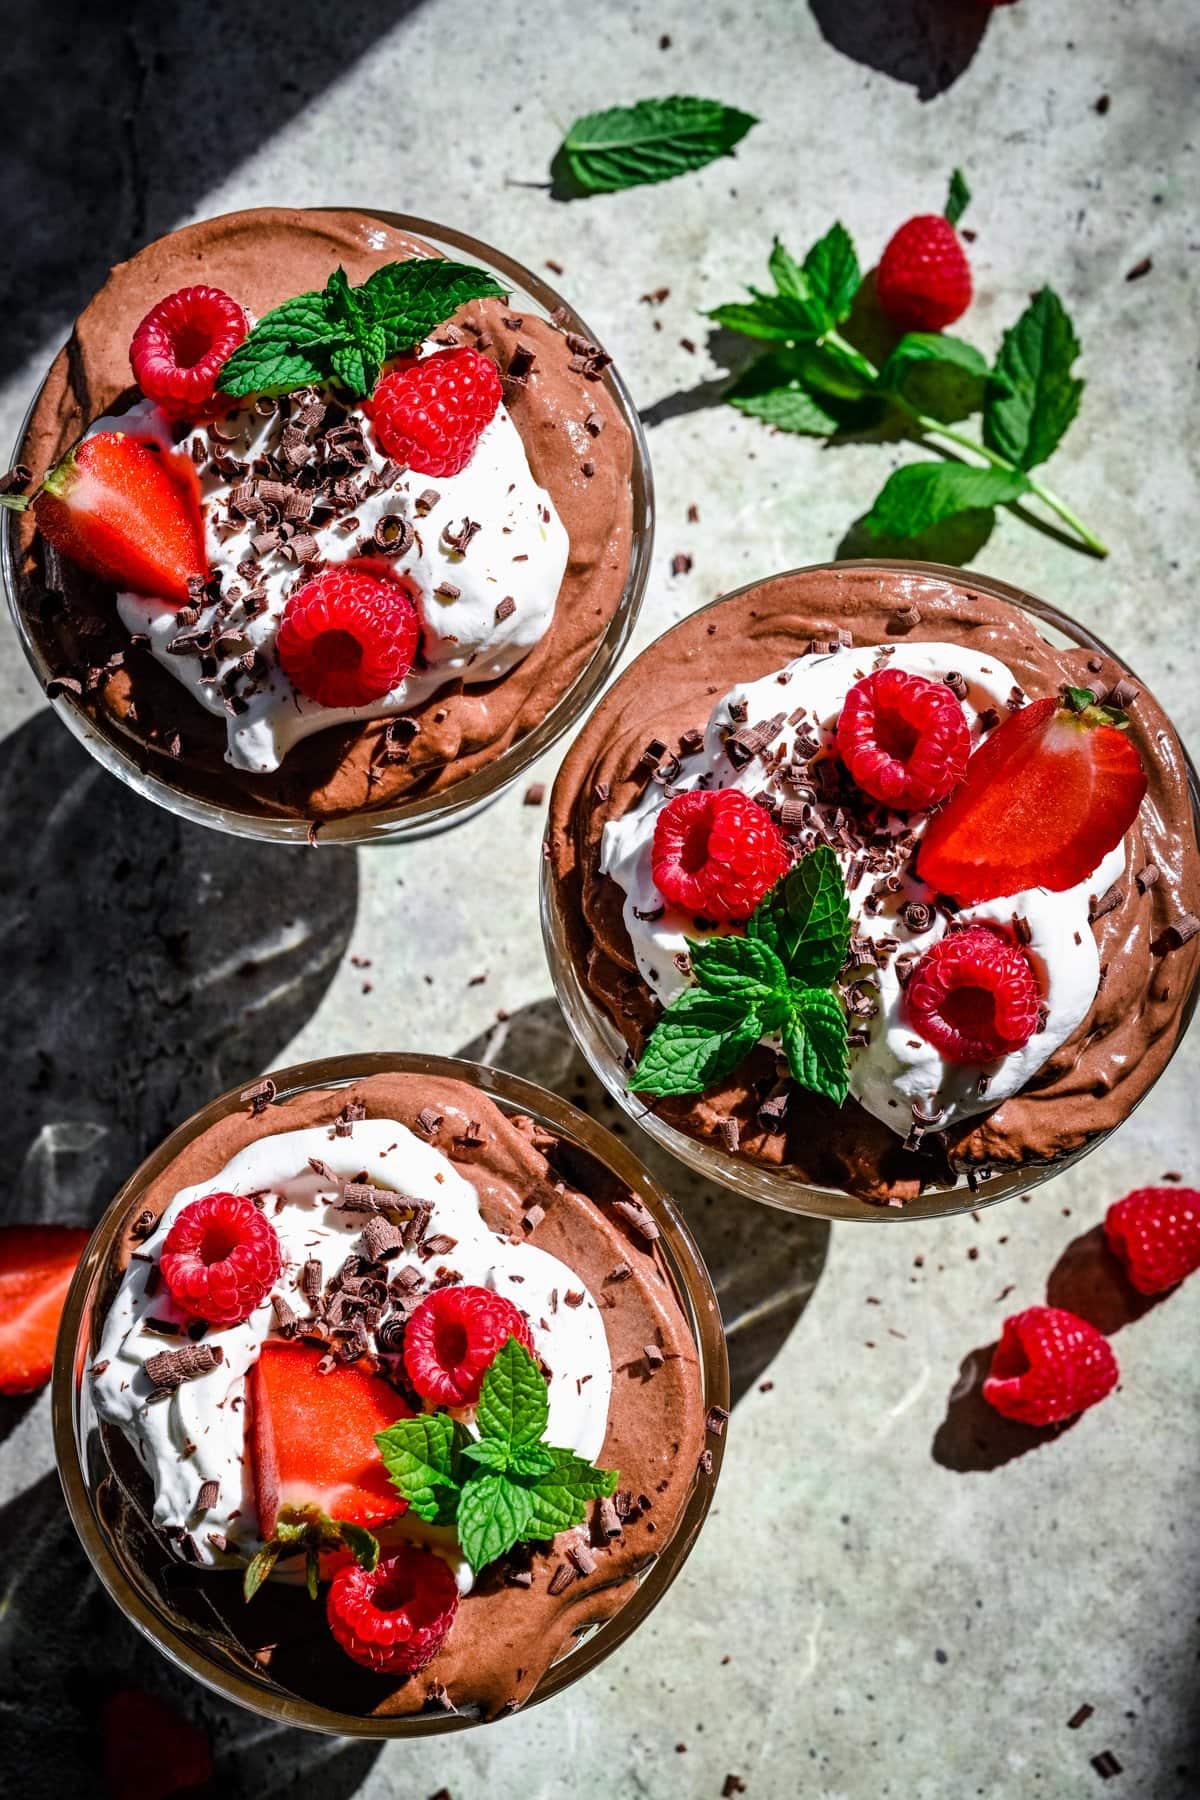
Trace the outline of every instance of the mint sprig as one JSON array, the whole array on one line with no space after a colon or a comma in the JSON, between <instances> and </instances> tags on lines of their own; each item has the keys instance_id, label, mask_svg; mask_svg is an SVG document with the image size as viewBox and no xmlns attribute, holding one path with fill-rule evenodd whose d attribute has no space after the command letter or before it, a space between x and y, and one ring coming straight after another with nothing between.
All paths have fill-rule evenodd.
<instances>
[{"instance_id":1,"label":"mint sprig","mask_svg":"<svg viewBox=\"0 0 1200 1800\"><path fill-rule=\"evenodd\" d=\"M246 1566L243 1579L244 1599L251 1600L281 1558L304 1554L306 1559L306 1581L309 1594L313 1599L317 1598L321 1551L348 1549L362 1568L372 1570L377 1566L381 1548L376 1537L364 1527L331 1518L314 1505L282 1507L277 1516L275 1536L263 1545Z\"/></svg>"},{"instance_id":2,"label":"mint sprig","mask_svg":"<svg viewBox=\"0 0 1200 1800\"><path fill-rule=\"evenodd\" d=\"M686 989L666 1010L651 1035L630 1082L632 1091L663 1096L699 1092L732 1069L765 1036L780 1037L791 1075L798 1084L842 1104L848 1092L848 1031L844 1006L831 986L844 961L850 937L849 905L841 870L833 851L823 844L806 856L770 889L747 922L745 936L724 936L688 943L695 986Z\"/></svg>"},{"instance_id":3,"label":"mint sprig","mask_svg":"<svg viewBox=\"0 0 1200 1800\"><path fill-rule=\"evenodd\" d=\"M503 296L508 292L484 269L438 258L413 258L381 266L360 287L352 287L340 266L331 273L324 289L293 297L264 316L222 366L218 381L220 391L234 399L256 394L280 394L335 379L357 399L372 391L384 360L415 347L460 306L472 299Z\"/></svg>"},{"instance_id":4,"label":"mint sprig","mask_svg":"<svg viewBox=\"0 0 1200 1800\"><path fill-rule=\"evenodd\" d=\"M423 1414L396 1422L375 1438L392 1483L418 1516L430 1524L454 1525L463 1554L476 1573L520 1542L539 1541L585 1521L587 1501L614 1493L618 1472L598 1469L574 1452L544 1444L548 1413L548 1385L532 1356L515 1337L507 1339L484 1376L475 1418L478 1436L444 1413Z\"/></svg>"},{"instance_id":5,"label":"mint sprig","mask_svg":"<svg viewBox=\"0 0 1200 1800\"><path fill-rule=\"evenodd\" d=\"M889 547L912 546L926 532L952 518L971 515L990 531L996 507L1039 501L1067 525L1078 547L1102 558L1108 549L1070 507L1031 471L1049 458L1076 416L1085 383L1072 372L1081 345L1061 301L1049 287L1041 289L1005 337L994 365L965 340L939 333L908 333L879 367L841 333L861 287L858 259L848 232L839 222L798 262L777 238L767 259L774 290L749 287L747 300L719 305L705 315L718 325L771 346L725 390L728 403L780 430L830 438L887 423L945 461L904 466L892 476L861 524L868 534ZM970 197L962 171L954 170L945 210L952 225L960 219ZM982 442L957 429L955 423L982 412Z\"/></svg>"},{"instance_id":6,"label":"mint sprig","mask_svg":"<svg viewBox=\"0 0 1200 1800\"><path fill-rule=\"evenodd\" d=\"M662 181L706 165L730 152L757 122L755 117L714 100L685 96L674 96L662 99L651 99L583 116L571 126L554 160L554 170L576 194L586 195L623 190L638 185Z\"/></svg>"}]
</instances>

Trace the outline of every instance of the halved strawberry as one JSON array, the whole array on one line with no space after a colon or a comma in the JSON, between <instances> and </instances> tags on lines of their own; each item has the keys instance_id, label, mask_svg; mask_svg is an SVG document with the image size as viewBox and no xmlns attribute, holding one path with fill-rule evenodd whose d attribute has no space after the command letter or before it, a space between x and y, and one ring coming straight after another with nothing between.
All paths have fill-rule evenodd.
<instances>
[{"instance_id":1,"label":"halved strawberry","mask_svg":"<svg viewBox=\"0 0 1200 1800\"><path fill-rule=\"evenodd\" d=\"M1146 775L1139 753L1118 722L1124 716L1096 704L1088 690L1069 690L1070 705L1050 697L1027 705L1007 719L973 754L961 784L927 828L918 855L918 873L934 888L966 906L1037 887L1057 892L1073 887L1088 876L1131 827L1146 791Z\"/></svg>"},{"instance_id":2,"label":"halved strawberry","mask_svg":"<svg viewBox=\"0 0 1200 1800\"><path fill-rule=\"evenodd\" d=\"M183 470L185 459L153 442L117 432L101 432L84 440L49 473L31 503L39 530L64 556L119 590L155 597L183 607L189 601L188 580L207 579L203 526L194 474Z\"/></svg>"},{"instance_id":3,"label":"halved strawberry","mask_svg":"<svg viewBox=\"0 0 1200 1800\"><path fill-rule=\"evenodd\" d=\"M260 1534L266 1540L273 1536L280 1507L314 1505L334 1519L373 1528L405 1513L408 1504L393 1488L375 1443L375 1434L402 1418L413 1416L411 1407L384 1379L343 1363L323 1375L316 1372L323 1351L307 1344L268 1340L248 1376L247 1445L251 1456Z\"/></svg>"},{"instance_id":4,"label":"halved strawberry","mask_svg":"<svg viewBox=\"0 0 1200 1800\"><path fill-rule=\"evenodd\" d=\"M88 1230L47 1225L25 1226L0 1226L0 1393L10 1395L30 1393L41 1387L50 1376L59 1321L72 1275L91 1234Z\"/></svg>"}]
</instances>

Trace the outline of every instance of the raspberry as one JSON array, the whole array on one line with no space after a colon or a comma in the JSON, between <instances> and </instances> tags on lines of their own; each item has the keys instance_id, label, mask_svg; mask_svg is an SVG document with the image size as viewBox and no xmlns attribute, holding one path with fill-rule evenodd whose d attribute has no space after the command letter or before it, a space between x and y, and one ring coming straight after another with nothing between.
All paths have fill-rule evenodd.
<instances>
[{"instance_id":1,"label":"raspberry","mask_svg":"<svg viewBox=\"0 0 1200 1800\"><path fill-rule=\"evenodd\" d=\"M436 1405L459 1407L472 1405L478 1400L483 1376L510 1335L532 1353L534 1345L526 1319L508 1299L486 1288L467 1285L437 1289L423 1300L408 1320L404 1341L404 1366L413 1388L424 1399Z\"/></svg>"},{"instance_id":2,"label":"raspberry","mask_svg":"<svg viewBox=\"0 0 1200 1800\"><path fill-rule=\"evenodd\" d=\"M355 1661L378 1672L409 1675L426 1667L438 1653L452 1626L458 1604L457 1586L448 1565L433 1551L408 1544L382 1558L372 1572L350 1563L334 1576L327 1598L327 1619L338 1645Z\"/></svg>"},{"instance_id":3,"label":"raspberry","mask_svg":"<svg viewBox=\"0 0 1200 1800\"><path fill-rule=\"evenodd\" d=\"M1150 1295L1169 1289L1200 1268L1200 1191L1171 1186L1136 1190L1108 1208L1104 1227L1111 1245L1125 1263L1133 1286L1142 1294Z\"/></svg>"},{"instance_id":4,"label":"raspberry","mask_svg":"<svg viewBox=\"0 0 1200 1800\"><path fill-rule=\"evenodd\" d=\"M771 886L791 867L791 858L782 834L761 806L735 789L691 791L675 796L658 814L653 838L652 867L654 883L665 898L695 913L716 920L747 919Z\"/></svg>"},{"instance_id":5,"label":"raspberry","mask_svg":"<svg viewBox=\"0 0 1200 1800\"><path fill-rule=\"evenodd\" d=\"M944 684L897 668L885 668L859 680L847 693L837 725L837 750L856 785L871 797L895 809L925 809L945 798L964 776L970 753L970 738L965 713L954 693Z\"/></svg>"},{"instance_id":6,"label":"raspberry","mask_svg":"<svg viewBox=\"0 0 1200 1800\"><path fill-rule=\"evenodd\" d=\"M1090 1323L1067 1310L1036 1305L1006 1319L982 1392L985 1399L1004 1416L1031 1425L1048 1425L1065 1421L1101 1400L1114 1388L1119 1374L1116 1358L1106 1338Z\"/></svg>"},{"instance_id":7,"label":"raspberry","mask_svg":"<svg viewBox=\"0 0 1200 1800\"><path fill-rule=\"evenodd\" d=\"M377 384L372 403L375 434L385 454L405 464L415 472L444 478L459 473L469 461L480 435L496 413L503 395L497 367L486 357L469 347L443 350L393 369Z\"/></svg>"},{"instance_id":8,"label":"raspberry","mask_svg":"<svg viewBox=\"0 0 1200 1800\"><path fill-rule=\"evenodd\" d=\"M170 1227L160 1259L161 1272L174 1301L184 1312L220 1327L242 1323L266 1297L280 1274L281 1254L278 1237L272 1225L249 1199L220 1191L197 1199L185 1207Z\"/></svg>"},{"instance_id":9,"label":"raspberry","mask_svg":"<svg viewBox=\"0 0 1200 1800\"><path fill-rule=\"evenodd\" d=\"M420 637L420 617L408 589L395 580L370 573L360 565L326 569L294 593L286 604L277 637L278 656L285 673L300 692L328 708L352 708L369 704L397 688L412 667Z\"/></svg>"},{"instance_id":10,"label":"raspberry","mask_svg":"<svg viewBox=\"0 0 1200 1800\"><path fill-rule=\"evenodd\" d=\"M942 216L930 214L911 218L895 232L880 258L876 274L876 290L880 306L894 324L906 330L940 331L964 314L973 296L970 269L954 227Z\"/></svg>"},{"instance_id":11,"label":"raspberry","mask_svg":"<svg viewBox=\"0 0 1200 1800\"><path fill-rule=\"evenodd\" d=\"M968 1065L985 1064L1021 1048L1034 1034L1038 1026L1039 989L1027 958L1000 932L982 924L951 933L930 947L913 970L905 988L905 1009L911 1025L950 1063Z\"/></svg>"},{"instance_id":12,"label":"raspberry","mask_svg":"<svg viewBox=\"0 0 1200 1800\"><path fill-rule=\"evenodd\" d=\"M247 335L248 323L242 308L228 295L210 286L181 288L157 303L137 326L130 344L130 362L135 380L143 392L173 414L192 416L205 408L217 392L217 377L224 362Z\"/></svg>"}]
</instances>

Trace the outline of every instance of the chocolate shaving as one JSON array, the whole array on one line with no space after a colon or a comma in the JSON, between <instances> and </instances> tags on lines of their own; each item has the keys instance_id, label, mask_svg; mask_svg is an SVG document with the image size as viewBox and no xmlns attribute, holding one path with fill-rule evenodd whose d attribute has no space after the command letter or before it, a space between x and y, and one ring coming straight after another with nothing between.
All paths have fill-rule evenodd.
<instances>
[{"instance_id":1,"label":"chocolate shaving","mask_svg":"<svg viewBox=\"0 0 1200 1800\"><path fill-rule=\"evenodd\" d=\"M593 1573L597 1567L596 1560L589 1547L584 1543L576 1543L568 1547L567 1554L581 1577L585 1577Z\"/></svg>"},{"instance_id":2,"label":"chocolate shaving","mask_svg":"<svg viewBox=\"0 0 1200 1800\"><path fill-rule=\"evenodd\" d=\"M577 1577L577 1572L567 1561L559 1564L552 1575L548 1584L548 1590L549 1594L556 1596L564 1591Z\"/></svg>"},{"instance_id":3,"label":"chocolate shaving","mask_svg":"<svg viewBox=\"0 0 1200 1800\"><path fill-rule=\"evenodd\" d=\"M32 481L32 469L21 463L17 463L0 477L0 495L23 491Z\"/></svg>"},{"instance_id":4,"label":"chocolate shaving","mask_svg":"<svg viewBox=\"0 0 1200 1800\"><path fill-rule=\"evenodd\" d=\"M200 1488L196 1503L196 1510L203 1512L210 1510L215 1506L219 1498L220 1490L220 1483L214 1479L208 1479L203 1482Z\"/></svg>"},{"instance_id":5,"label":"chocolate shaving","mask_svg":"<svg viewBox=\"0 0 1200 1800\"><path fill-rule=\"evenodd\" d=\"M514 614L516 610L516 601L510 596L505 596L497 605L495 609L495 619L497 623L502 622Z\"/></svg>"},{"instance_id":6,"label":"chocolate shaving","mask_svg":"<svg viewBox=\"0 0 1200 1800\"><path fill-rule=\"evenodd\" d=\"M375 1215L369 1219L360 1237L366 1254L373 1263L397 1252L404 1244L403 1231L385 1218Z\"/></svg>"},{"instance_id":7,"label":"chocolate shaving","mask_svg":"<svg viewBox=\"0 0 1200 1800\"><path fill-rule=\"evenodd\" d=\"M913 628L921 622L922 615L916 604L910 601L904 608L898 609L891 614L892 622L897 628L906 630Z\"/></svg>"},{"instance_id":8,"label":"chocolate shaving","mask_svg":"<svg viewBox=\"0 0 1200 1800\"><path fill-rule=\"evenodd\" d=\"M473 520L465 516L458 527L445 526L442 535L447 548L462 556L466 555L471 542L482 528L479 522Z\"/></svg>"},{"instance_id":9,"label":"chocolate shaving","mask_svg":"<svg viewBox=\"0 0 1200 1800\"><path fill-rule=\"evenodd\" d=\"M287 1300L278 1292L272 1295L272 1304L275 1315L277 1331L283 1338L293 1338L299 1333L299 1319Z\"/></svg>"},{"instance_id":10,"label":"chocolate shaving","mask_svg":"<svg viewBox=\"0 0 1200 1800\"><path fill-rule=\"evenodd\" d=\"M422 1247L423 1253L432 1256L446 1256L456 1247L457 1239L445 1233L437 1233L425 1239Z\"/></svg>"},{"instance_id":11,"label":"chocolate shaving","mask_svg":"<svg viewBox=\"0 0 1200 1800\"><path fill-rule=\"evenodd\" d=\"M907 928L914 934L919 934L928 930L932 924L934 916L933 908L926 903L913 900L905 903L901 910L901 916Z\"/></svg>"},{"instance_id":12,"label":"chocolate shaving","mask_svg":"<svg viewBox=\"0 0 1200 1800\"><path fill-rule=\"evenodd\" d=\"M183 1381L205 1375L224 1361L224 1351L220 1345L202 1344L190 1344L170 1352L159 1352L147 1359L144 1365L145 1373L157 1391L163 1393L175 1390Z\"/></svg>"},{"instance_id":13,"label":"chocolate shaving","mask_svg":"<svg viewBox=\"0 0 1200 1800\"><path fill-rule=\"evenodd\" d=\"M671 563L671 575L676 576L681 576L690 572L693 566L693 558L689 553L679 552L673 556Z\"/></svg>"},{"instance_id":14,"label":"chocolate shaving","mask_svg":"<svg viewBox=\"0 0 1200 1800\"><path fill-rule=\"evenodd\" d=\"M1156 864L1148 862L1135 876L1135 883L1140 893L1145 893L1156 884L1159 878L1160 872Z\"/></svg>"},{"instance_id":15,"label":"chocolate shaving","mask_svg":"<svg viewBox=\"0 0 1200 1800\"><path fill-rule=\"evenodd\" d=\"M239 1094L240 1102L250 1104L252 1115L257 1116L266 1110L275 1100L277 1093L276 1084L268 1077Z\"/></svg>"},{"instance_id":16,"label":"chocolate shaving","mask_svg":"<svg viewBox=\"0 0 1200 1800\"><path fill-rule=\"evenodd\" d=\"M627 1222L636 1231L649 1243L658 1239L660 1235L659 1227L646 1207L631 1196L613 1201L613 1207Z\"/></svg>"},{"instance_id":17,"label":"chocolate shaving","mask_svg":"<svg viewBox=\"0 0 1200 1800\"><path fill-rule=\"evenodd\" d=\"M643 1356L651 1371L661 1368L665 1360L662 1348L657 1344L652 1343L643 1346Z\"/></svg>"},{"instance_id":18,"label":"chocolate shaving","mask_svg":"<svg viewBox=\"0 0 1200 1800\"><path fill-rule=\"evenodd\" d=\"M1200 919L1189 913L1184 913L1171 923L1162 935L1168 948L1175 949L1183 946L1200 931Z\"/></svg>"},{"instance_id":19,"label":"chocolate shaving","mask_svg":"<svg viewBox=\"0 0 1200 1800\"><path fill-rule=\"evenodd\" d=\"M968 684L964 676L959 671L949 671L943 677L943 682L960 701L964 701L967 697L969 691Z\"/></svg>"},{"instance_id":20,"label":"chocolate shaving","mask_svg":"<svg viewBox=\"0 0 1200 1800\"><path fill-rule=\"evenodd\" d=\"M609 1540L622 1536L622 1524L612 1497L605 1496L600 1499L597 1514L596 1524L599 1535Z\"/></svg>"},{"instance_id":21,"label":"chocolate shaving","mask_svg":"<svg viewBox=\"0 0 1200 1800\"><path fill-rule=\"evenodd\" d=\"M1094 899L1089 909L1089 921L1095 922L1117 908L1123 902L1125 890L1120 882L1114 882L1099 899Z\"/></svg>"},{"instance_id":22,"label":"chocolate shaving","mask_svg":"<svg viewBox=\"0 0 1200 1800\"><path fill-rule=\"evenodd\" d=\"M786 1117L788 1102L788 1093L785 1089L770 1096L759 1105L757 1117L760 1124L769 1134L776 1135L783 1133L786 1129Z\"/></svg>"},{"instance_id":23,"label":"chocolate shaving","mask_svg":"<svg viewBox=\"0 0 1200 1800\"><path fill-rule=\"evenodd\" d=\"M415 541L416 533L411 521L395 511L381 516L374 528L372 543L376 550L386 556L397 556L408 553Z\"/></svg>"},{"instance_id":24,"label":"chocolate shaving","mask_svg":"<svg viewBox=\"0 0 1200 1800\"><path fill-rule=\"evenodd\" d=\"M729 1418L728 1410L718 1405L709 1407L705 1421L706 1430L713 1435L720 1437L724 1434Z\"/></svg>"},{"instance_id":25,"label":"chocolate shaving","mask_svg":"<svg viewBox=\"0 0 1200 1800\"><path fill-rule=\"evenodd\" d=\"M1116 682L1106 695L1104 704L1126 712L1139 697L1140 689L1127 678L1123 677Z\"/></svg>"},{"instance_id":26,"label":"chocolate shaving","mask_svg":"<svg viewBox=\"0 0 1200 1800\"><path fill-rule=\"evenodd\" d=\"M437 505L440 499L440 492L431 488L422 491L414 500L414 510L418 516L425 516Z\"/></svg>"},{"instance_id":27,"label":"chocolate shaving","mask_svg":"<svg viewBox=\"0 0 1200 1800\"><path fill-rule=\"evenodd\" d=\"M423 1135L431 1139L435 1136L442 1122L442 1115L436 1113L433 1109L426 1107L420 1111L415 1122L417 1130Z\"/></svg>"},{"instance_id":28,"label":"chocolate shaving","mask_svg":"<svg viewBox=\"0 0 1200 1800\"><path fill-rule=\"evenodd\" d=\"M714 1461L712 1450L706 1446L699 1455L697 1464L698 1474L709 1476L713 1473Z\"/></svg>"},{"instance_id":29,"label":"chocolate shaving","mask_svg":"<svg viewBox=\"0 0 1200 1800\"><path fill-rule=\"evenodd\" d=\"M507 368L507 378L513 381L524 381L536 363L536 355L531 346L518 339Z\"/></svg>"},{"instance_id":30,"label":"chocolate shaving","mask_svg":"<svg viewBox=\"0 0 1200 1800\"><path fill-rule=\"evenodd\" d=\"M721 1119L720 1130L725 1150L730 1154L737 1154L740 1143L740 1123L736 1117L731 1116Z\"/></svg>"},{"instance_id":31,"label":"chocolate shaving","mask_svg":"<svg viewBox=\"0 0 1200 1800\"><path fill-rule=\"evenodd\" d=\"M322 1268L319 1258L309 1258L303 1266L300 1277L299 1286L314 1313L319 1309L322 1292Z\"/></svg>"}]
</instances>

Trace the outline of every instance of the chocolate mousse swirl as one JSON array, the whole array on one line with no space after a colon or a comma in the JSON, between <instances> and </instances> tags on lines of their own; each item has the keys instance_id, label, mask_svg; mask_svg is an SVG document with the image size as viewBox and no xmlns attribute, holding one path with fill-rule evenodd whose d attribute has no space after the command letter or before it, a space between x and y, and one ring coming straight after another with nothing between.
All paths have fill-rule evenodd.
<instances>
[{"instance_id":1,"label":"chocolate mousse swirl","mask_svg":"<svg viewBox=\"0 0 1200 1800\"><path fill-rule=\"evenodd\" d=\"M489 1718L523 1703L575 1635L614 1615L634 1593L640 1575L672 1538L689 1498L705 1443L705 1406L698 1352L659 1247L636 1228L637 1207L615 1178L522 1118L509 1118L476 1088L451 1080L392 1073L231 1113L199 1136L139 1195L108 1283L108 1305L132 1256L180 1189L213 1181L240 1150L265 1136L362 1116L399 1122L433 1145L477 1191L484 1223L503 1238L514 1235L557 1258L579 1278L601 1308L614 1378L605 1439L596 1464L620 1471L616 1503L593 1503L592 1530L561 1535L553 1544L528 1546L487 1568L461 1603L447 1641L427 1669L402 1681L374 1674L346 1658L328 1633L323 1612L297 1587L267 1581L247 1607L237 1572L192 1570L186 1588L171 1580L174 1606L186 1608L193 1593L200 1626L211 1635L214 1613L250 1656L269 1643L271 1679L336 1711L384 1716L441 1707ZM119 1484L106 1504L145 1553L150 1502L145 1472L120 1431L104 1427L105 1446Z\"/></svg>"},{"instance_id":2,"label":"chocolate mousse swirl","mask_svg":"<svg viewBox=\"0 0 1200 1800\"><path fill-rule=\"evenodd\" d=\"M553 793L550 820L551 865L572 954L597 1005L613 1019L633 1051L639 1054L660 1010L638 972L622 915L624 894L598 867L602 829L639 799L654 763L680 751L706 723L716 698L736 683L756 680L848 632L856 646L942 641L993 654L1008 667L1029 700L1056 693L1065 682L1124 703L1148 776L1148 793L1126 843L1126 872L1117 892L1098 897L1093 924L1101 965L1100 987L1087 1018L1021 1091L986 1113L965 1119L913 1149L851 1099L841 1109L791 1084L782 1121L770 1108L778 1087L775 1055L761 1046L705 1094L658 1101L655 1109L679 1130L794 1174L797 1181L838 1188L877 1202L901 1203L957 1171L1051 1162L1124 1120L1163 1068L1185 1020L1200 958L1200 936L1187 935L1200 908L1200 869L1184 753L1160 706L1119 664L1078 647L1054 648L1020 609L960 582L898 567L849 565L785 574L756 585L681 623L649 648L615 685L571 748Z\"/></svg>"},{"instance_id":3,"label":"chocolate mousse swirl","mask_svg":"<svg viewBox=\"0 0 1200 1800\"><path fill-rule=\"evenodd\" d=\"M469 688L456 681L411 711L418 727L398 750L386 720L332 727L293 747L278 772L252 775L226 765L224 724L188 698L142 645L132 644L116 616L113 593L57 556L48 561L29 514L18 523L18 598L45 660L91 717L145 768L206 800L244 812L322 820L442 791L481 769L540 723L586 667L620 602L631 565L633 440L602 375L605 357L557 326L498 300L469 303L437 335L476 346L496 362L504 379L504 402L519 432L534 480L548 492L570 538L570 554L550 629L520 664L500 680ZM154 303L181 286L201 282L226 290L258 317L291 296L322 286L339 262L355 286L386 262L437 252L378 215L353 211L254 209L209 220L158 239L116 268L77 321L70 340L52 364L18 455L39 480L97 419L133 400L128 352L133 330Z\"/></svg>"}]
</instances>

